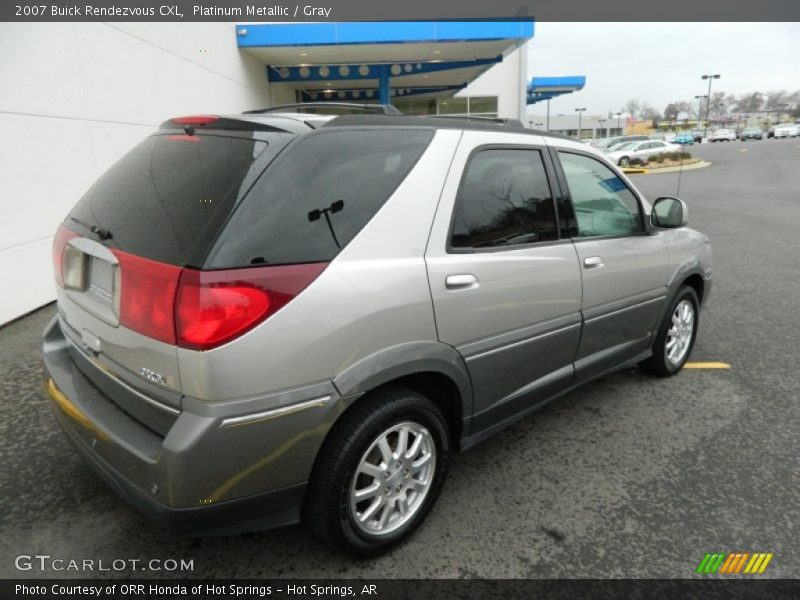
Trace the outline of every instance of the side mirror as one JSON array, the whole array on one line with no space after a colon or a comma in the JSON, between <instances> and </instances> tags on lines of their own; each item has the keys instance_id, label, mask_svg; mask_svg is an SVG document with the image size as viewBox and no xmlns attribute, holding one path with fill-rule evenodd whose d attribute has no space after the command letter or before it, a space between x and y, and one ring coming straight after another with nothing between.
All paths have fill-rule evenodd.
<instances>
[{"instance_id":1,"label":"side mirror","mask_svg":"<svg viewBox=\"0 0 800 600\"><path fill-rule=\"evenodd\" d=\"M679 228L687 225L688 219L688 208L682 200L672 197L660 197L654 202L651 215L651 222L654 227L661 228Z\"/></svg>"}]
</instances>

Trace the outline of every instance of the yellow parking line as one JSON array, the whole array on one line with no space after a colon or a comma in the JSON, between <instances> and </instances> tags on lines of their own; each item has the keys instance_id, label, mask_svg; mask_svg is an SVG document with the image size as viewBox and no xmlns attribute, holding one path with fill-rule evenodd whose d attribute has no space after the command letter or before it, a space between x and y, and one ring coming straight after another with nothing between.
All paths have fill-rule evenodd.
<instances>
[{"instance_id":1,"label":"yellow parking line","mask_svg":"<svg viewBox=\"0 0 800 600\"><path fill-rule=\"evenodd\" d=\"M727 363L721 362L686 362L683 368L688 369L730 369L731 365Z\"/></svg>"}]
</instances>

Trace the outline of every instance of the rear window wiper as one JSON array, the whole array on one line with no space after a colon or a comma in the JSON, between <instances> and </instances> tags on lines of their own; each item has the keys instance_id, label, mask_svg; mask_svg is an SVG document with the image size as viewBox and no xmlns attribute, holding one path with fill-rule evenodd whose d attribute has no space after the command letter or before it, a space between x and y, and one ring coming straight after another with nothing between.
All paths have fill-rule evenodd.
<instances>
[{"instance_id":1,"label":"rear window wiper","mask_svg":"<svg viewBox=\"0 0 800 600\"><path fill-rule=\"evenodd\" d=\"M79 224L86 228L93 233L102 241L114 238L113 237L112 233L108 230L94 225L90 225L74 217L70 216L69 218Z\"/></svg>"},{"instance_id":2,"label":"rear window wiper","mask_svg":"<svg viewBox=\"0 0 800 600\"><path fill-rule=\"evenodd\" d=\"M340 199L334 202L330 206L320 209L316 209L309 211L307 216L309 223L320 219L320 217L324 215L329 229L335 244L336 244L337 248L341 249L341 245L337 237L330 218L329 214L333 214L341 211L344 207L344 201Z\"/></svg>"}]
</instances>

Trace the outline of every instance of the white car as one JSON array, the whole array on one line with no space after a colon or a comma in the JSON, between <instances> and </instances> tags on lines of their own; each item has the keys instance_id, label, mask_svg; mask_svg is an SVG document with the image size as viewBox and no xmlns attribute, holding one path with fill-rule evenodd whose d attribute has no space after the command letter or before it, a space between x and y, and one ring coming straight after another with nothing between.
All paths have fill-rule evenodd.
<instances>
[{"instance_id":1,"label":"white car","mask_svg":"<svg viewBox=\"0 0 800 600\"><path fill-rule=\"evenodd\" d=\"M677 144L669 143L659 140L646 140L644 141L631 142L619 146L615 146L612 151L607 152L608 157L615 163L623 167L628 166L633 158L638 158L644 160L657 154L682 151L682 147Z\"/></svg>"},{"instance_id":2,"label":"white car","mask_svg":"<svg viewBox=\"0 0 800 600\"><path fill-rule=\"evenodd\" d=\"M797 137L800 133L800 125L791 123L783 123L776 126L774 130L774 138Z\"/></svg>"},{"instance_id":3,"label":"white car","mask_svg":"<svg viewBox=\"0 0 800 600\"><path fill-rule=\"evenodd\" d=\"M709 142L726 141L736 141L736 135L734 131L729 129L716 129L709 137Z\"/></svg>"}]
</instances>

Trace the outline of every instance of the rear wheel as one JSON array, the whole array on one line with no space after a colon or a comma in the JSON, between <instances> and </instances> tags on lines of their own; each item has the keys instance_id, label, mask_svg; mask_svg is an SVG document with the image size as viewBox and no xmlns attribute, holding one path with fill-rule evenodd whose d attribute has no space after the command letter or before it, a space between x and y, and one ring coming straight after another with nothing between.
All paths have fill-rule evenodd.
<instances>
[{"instance_id":1,"label":"rear wheel","mask_svg":"<svg viewBox=\"0 0 800 600\"><path fill-rule=\"evenodd\" d=\"M664 377L676 374L685 364L691 352L696 336L699 319L699 301L696 293L693 288L684 285L679 290L672 302L666 315L658 330L653 346L653 353L651 357L640 363L640 367L647 372Z\"/></svg>"},{"instance_id":2,"label":"rear wheel","mask_svg":"<svg viewBox=\"0 0 800 600\"><path fill-rule=\"evenodd\" d=\"M377 555L404 539L423 521L439 494L447 471L449 452L449 440L444 418L434 403L418 393L398 387L381 389L363 400L335 426L321 450L310 484L304 508L304 520L320 539L350 554L365 556Z\"/></svg>"},{"instance_id":3,"label":"rear wheel","mask_svg":"<svg viewBox=\"0 0 800 600\"><path fill-rule=\"evenodd\" d=\"M625 167L629 166L630 162L629 158L627 157L621 157L618 162L619 166L624 167Z\"/></svg>"}]
</instances>

